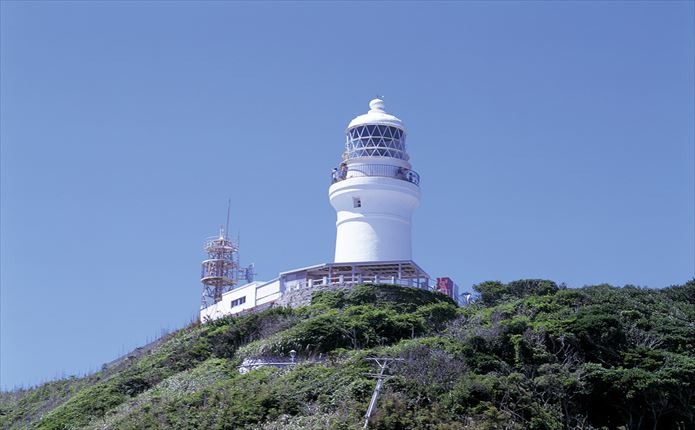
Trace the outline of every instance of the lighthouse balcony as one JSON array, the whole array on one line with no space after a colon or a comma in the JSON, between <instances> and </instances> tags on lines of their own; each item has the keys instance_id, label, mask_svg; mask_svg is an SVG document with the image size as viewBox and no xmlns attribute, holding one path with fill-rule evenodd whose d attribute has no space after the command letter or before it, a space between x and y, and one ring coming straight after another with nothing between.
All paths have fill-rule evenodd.
<instances>
[{"instance_id":1,"label":"lighthouse balcony","mask_svg":"<svg viewBox=\"0 0 695 430\"><path fill-rule=\"evenodd\" d=\"M410 169L392 165L380 164L358 164L354 165L340 165L343 167L334 168L331 177L331 184L355 177L388 177L413 183L415 185L419 185L420 181L420 177L418 173Z\"/></svg>"}]
</instances>

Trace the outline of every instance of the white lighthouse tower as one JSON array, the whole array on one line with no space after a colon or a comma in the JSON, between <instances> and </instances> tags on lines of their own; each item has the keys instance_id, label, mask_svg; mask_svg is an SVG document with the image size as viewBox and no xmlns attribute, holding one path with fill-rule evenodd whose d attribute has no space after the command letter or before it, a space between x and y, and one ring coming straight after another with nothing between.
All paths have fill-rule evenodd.
<instances>
[{"instance_id":1,"label":"white lighthouse tower","mask_svg":"<svg viewBox=\"0 0 695 430\"><path fill-rule=\"evenodd\" d=\"M337 212L335 262L367 262L412 261L411 232L411 218L420 201L419 175L412 170L406 150L406 131L400 119L386 112L384 102L378 98L369 102L370 111L351 120L346 130L346 147L341 165L333 171L333 182L329 189L329 196L331 204Z\"/></svg>"},{"instance_id":2,"label":"white lighthouse tower","mask_svg":"<svg viewBox=\"0 0 695 430\"><path fill-rule=\"evenodd\" d=\"M210 257L203 263L204 305L200 313L201 322L228 315L261 310L271 306L302 306L310 303L313 292L325 289L346 288L364 284L382 285L386 284L431 290L429 275L412 260L411 229L412 213L420 204L420 177L411 167L406 149L406 130L400 119L386 112L384 102L378 98L369 103L370 111L351 120L346 129L346 145L340 165L333 170L329 194L330 202L337 212L336 231L336 244L334 262L317 264L282 272L273 280L252 282L238 287L232 272L240 269L235 259L237 247L224 234L205 245ZM437 289L457 298L456 287L449 277L437 278Z\"/></svg>"}]
</instances>

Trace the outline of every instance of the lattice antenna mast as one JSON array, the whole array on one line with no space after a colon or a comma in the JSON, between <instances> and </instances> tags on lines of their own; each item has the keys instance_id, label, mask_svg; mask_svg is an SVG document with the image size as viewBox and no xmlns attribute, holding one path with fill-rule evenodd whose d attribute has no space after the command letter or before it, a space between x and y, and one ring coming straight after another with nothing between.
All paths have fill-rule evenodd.
<instances>
[{"instance_id":1,"label":"lattice antenna mast","mask_svg":"<svg viewBox=\"0 0 695 430\"><path fill-rule=\"evenodd\" d=\"M228 205L227 215L225 228L221 227L218 237L207 239L203 247L207 255L207 259L202 262L201 277L203 288L201 299L201 308L207 307L222 300L222 296L225 292L229 291L237 284L239 276L239 270L238 245L229 239L228 228L230 215L231 201L230 198Z\"/></svg>"},{"instance_id":2,"label":"lattice antenna mast","mask_svg":"<svg viewBox=\"0 0 695 430\"><path fill-rule=\"evenodd\" d=\"M231 290L242 281L252 282L255 274L253 264L245 268L240 267L239 256L239 241L231 241L229 233L229 226L231 207L231 197L228 201L228 207L225 227L220 228L219 236L207 239L203 247L208 256L202 263L201 278L203 288L201 300L201 308L205 308L222 300L222 295Z\"/></svg>"},{"instance_id":3,"label":"lattice antenna mast","mask_svg":"<svg viewBox=\"0 0 695 430\"><path fill-rule=\"evenodd\" d=\"M226 238L224 230L220 229L220 235L216 238L211 238L206 241L204 245L204 249L208 255L207 259L203 261L202 266L201 281L203 285L203 289L201 301L201 307L207 307L222 300L222 294L232 289L237 282L238 259L237 256L238 248L236 244Z\"/></svg>"}]
</instances>

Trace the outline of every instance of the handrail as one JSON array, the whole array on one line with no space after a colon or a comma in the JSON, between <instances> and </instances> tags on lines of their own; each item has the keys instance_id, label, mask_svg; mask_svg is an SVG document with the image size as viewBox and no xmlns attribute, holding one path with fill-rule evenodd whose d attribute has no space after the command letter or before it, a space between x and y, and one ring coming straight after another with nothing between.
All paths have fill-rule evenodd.
<instances>
[{"instance_id":1,"label":"handrail","mask_svg":"<svg viewBox=\"0 0 695 430\"><path fill-rule=\"evenodd\" d=\"M407 278L407 279L391 277L385 277L378 279L362 279L358 280L341 278L338 275L331 278L318 279L310 281L304 280L296 281L285 287L285 293L311 288L334 287L350 287L358 285L371 284L387 284L426 290L431 291L436 290L426 281L420 281L416 278Z\"/></svg>"},{"instance_id":2,"label":"handrail","mask_svg":"<svg viewBox=\"0 0 695 430\"><path fill-rule=\"evenodd\" d=\"M331 176L331 183L335 183L347 179L355 177L388 177L410 182L418 186L420 182L420 177L418 173L410 169L393 165L379 164L341 164L341 166L333 169Z\"/></svg>"}]
</instances>

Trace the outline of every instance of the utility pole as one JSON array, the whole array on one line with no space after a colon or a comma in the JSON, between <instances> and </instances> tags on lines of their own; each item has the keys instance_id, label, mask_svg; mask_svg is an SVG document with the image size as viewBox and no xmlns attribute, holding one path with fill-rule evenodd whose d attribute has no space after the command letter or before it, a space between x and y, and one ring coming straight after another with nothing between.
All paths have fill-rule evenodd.
<instances>
[{"instance_id":1,"label":"utility pole","mask_svg":"<svg viewBox=\"0 0 695 430\"><path fill-rule=\"evenodd\" d=\"M369 420L375 407L385 379L391 377L391 375L385 375L385 371L389 364L394 361L403 361L403 359L386 357L371 357L364 360L373 360L379 367L379 373L373 374L368 374L366 375L377 379L377 381L369 406L365 416L365 422L363 428L368 429Z\"/></svg>"}]
</instances>

